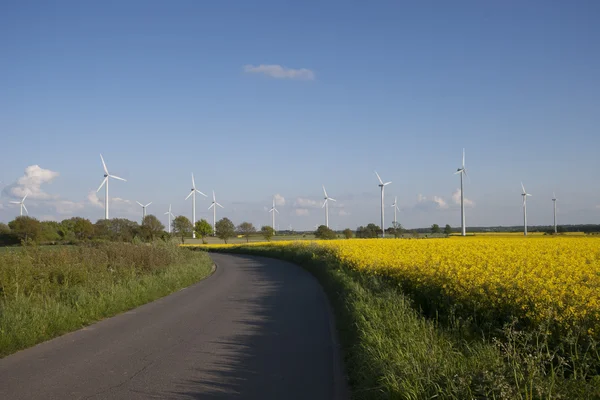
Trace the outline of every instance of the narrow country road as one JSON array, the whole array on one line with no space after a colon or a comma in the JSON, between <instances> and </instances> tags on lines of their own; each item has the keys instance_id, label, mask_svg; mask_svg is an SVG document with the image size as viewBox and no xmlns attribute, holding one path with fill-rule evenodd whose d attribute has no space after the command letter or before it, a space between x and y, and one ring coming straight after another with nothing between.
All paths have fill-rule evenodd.
<instances>
[{"instance_id":1,"label":"narrow country road","mask_svg":"<svg viewBox=\"0 0 600 400\"><path fill-rule=\"evenodd\" d=\"M12 400L27 399L233 399L340 399L346 396L327 300L317 281L307 272L292 264L264 258L246 256L212 255L217 267L213 276L190 287L154 302L12 355L0 360L0 399Z\"/></svg>"}]
</instances>

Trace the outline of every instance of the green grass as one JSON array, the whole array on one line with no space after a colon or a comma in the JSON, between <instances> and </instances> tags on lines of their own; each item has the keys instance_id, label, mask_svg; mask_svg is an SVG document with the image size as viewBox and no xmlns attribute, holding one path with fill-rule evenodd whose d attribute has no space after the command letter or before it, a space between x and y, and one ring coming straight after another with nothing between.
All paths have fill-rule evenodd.
<instances>
[{"instance_id":1,"label":"green grass","mask_svg":"<svg viewBox=\"0 0 600 400\"><path fill-rule=\"evenodd\" d=\"M196 253L167 244L137 245L115 243L90 246L64 246L17 248L0 252L0 357L44 341L154 300L194 283L209 275L212 270L212 262L206 254Z\"/></svg>"},{"instance_id":2,"label":"green grass","mask_svg":"<svg viewBox=\"0 0 600 400\"><path fill-rule=\"evenodd\" d=\"M437 321L424 317L414 303L397 285L378 277L361 274L335 262L327 253L315 248L299 248L239 247L217 251L261 255L283 259L297 263L315 275L323 286L333 307L344 356L344 361L353 399L568 399L585 399L600 398L600 382L597 378L569 379L569 370L554 353L549 352L543 340L531 341L532 337L542 338L539 332L520 332L508 326L503 336L507 338L504 342L464 335L460 324L442 325Z\"/></svg>"}]
</instances>

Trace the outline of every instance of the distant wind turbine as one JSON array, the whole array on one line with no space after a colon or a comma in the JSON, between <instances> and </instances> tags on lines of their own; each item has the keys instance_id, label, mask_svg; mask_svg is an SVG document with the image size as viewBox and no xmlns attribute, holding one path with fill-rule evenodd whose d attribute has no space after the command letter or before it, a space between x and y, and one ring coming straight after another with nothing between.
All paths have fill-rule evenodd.
<instances>
[{"instance_id":1,"label":"distant wind turbine","mask_svg":"<svg viewBox=\"0 0 600 400\"><path fill-rule=\"evenodd\" d=\"M205 197L207 197L205 194L196 189L196 187L193 172L192 174L192 186L191 191L185 199L186 201L191 195L192 197L192 224L194 227L196 220L196 192L199 193ZM192 231L193 238L195 238L195 230Z\"/></svg>"},{"instance_id":2,"label":"distant wind turbine","mask_svg":"<svg viewBox=\"0 0 600 400\"><path fill-rule=\"evenodd\" d=\"M103 158L101 154L100 155L103 166L104 172L104 179L101 184L97 190L98 193L102 186L105 186L105 219L108 220L109 218L109 209L108 192L109 194L108 188L109 178L112 178L123 181L127 181L126 180L117 176L109 174L107 167Z\"/></svg>"},{"instance_id":3,"label":"distant wind turbine","mask_svg":"<svg viewBox=\"0 0 600 400\"><path fill-rule=\"evenodd\" d=\"M224 208L222 205L217 202L216 203L216 198L214 190L213 191L213 201L209 207L208 206L209 211L212 207L213 209L213 236L216 236L216 212L217 206Z\"/></svg>"},{"instance_id":4,"label":"distant wind turbine","mask_svg":"<svg viewBox=\"0 0 600 400\"><path fill-rule=\"evenodd\" d=\"M275 201L275 197L273 197L273 203L272 207L269 211L271 214L272 212L272 227L275 232L275 213L278 213L279 215L279 211L276 208Z\"/></svg>"},{"instance_id":5,"label":"distant wind turbine","mask_svg":"<svg viewBox=\"0 0 600 400\"><path fill-rule=\"evenodd\" d=\"M465 151L463 148L462 167L458 168L455 174L460 174L461 189L461 236L466 236L465 210L464 209L464 199L463 180L463 176L466 176L467 174L465 166Z\"/></svg>"},{"instance_id":6,"label":"distant wind turbine","mask_svg":"<svg viewBox=\"0 0 600 400\"><path fill-rule=\"evenodd\" d=\"M142 207L143 211L143 215L142 222L143 222L146 216L146 209L150 204L151 206L152 202L148 203L149 204L144 205L141 203L137 201L135 202Z\"/></svg>"},{"instance_id":7,"label":"distant wind turbine","mask_svg":"<svg viewBox=\"0 0 600 400\"><path fill-rule=\"evenodd\" d=\"M394 208L394 224L393 226L395 230L397 227L397 211L400 211L397 205L397 197L395 197L394 203L390 206Z\"/></svg>"},{"instance_id":8,"label":"distant wind turbine","mask_svg":"<svg viewBox=\"0 0 600 400\"><path fill-rule=\"evenodd\" d=\"M391 181L384 183L376 171L375 172L379 181L379 185L378 185L381 189L381 220L382 238L386 237L385 236L384 215L384 187L392 183Z\"/></svg>"},{"instance_id":9,"label":"distant wind turbine","mask_svg":"<svg viewBox=\"0 0 600 400\"><path fill-rule=\"evenodd\" d=\"M336 202L336 200L328 196L325 188L323 184L324 200L324 202L322 208L325 207L326 221L326 227L329 228L328 208L328 202L331 201Z\"/></svg>"},{"instance_id":10,"label":"distant wind turbine","mask_svg":"<svg viewBox=\"0 0 600 400\"><path fill-rule=\"evenodd\" d=\"M556 235L557 231L557 227L556 210L556 203L557 199L555 193L553 193L553 197L552 199L553 203L554 215L554 232Z\"/></svg>"},{"instance_id":11,"label":"distant wind turbine","mask_svg":"<svg viewBox=\"0 0 600 400\"><path fill-rule=\"evenodd\" d=\"M523 202L524 222L524 234L526 237L527 233L527 217L526 200L528 196L532 196L532 195L527 193L522 182L521 182L523 193L522 192Z\"/></svg>"},{"instance_id":12,"label":"distant wind turbine","mask_svg":"<svg viewBox=\"0 0 600 400\"><path fill-rule=\"evenodd\" d=\"M24 208L26 212L28 215L28 211L24 203L24 202L27 197L29 193L26 193L26 194L21 201L10 201L10 203L15 204L19 204L20 206L20 216L23 216L23 210Z\"/></svg>"},{"instance_id":13,"label":"distant wind turbine","mask_svg":"<svg viewBox=\"0 0 600 400\"><path fill-rule=\"evenodd\" d=\"M171 217L175 218L171 211L171 203L169 206L169 210L163 214L168 215L168 233L171 233Z\"/></svg>"}]
</instances>

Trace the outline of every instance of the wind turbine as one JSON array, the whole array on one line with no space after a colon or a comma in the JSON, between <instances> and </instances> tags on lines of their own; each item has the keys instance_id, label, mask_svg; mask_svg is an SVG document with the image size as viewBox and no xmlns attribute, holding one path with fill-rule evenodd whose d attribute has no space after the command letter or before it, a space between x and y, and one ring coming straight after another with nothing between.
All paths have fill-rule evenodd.
<instances>
[{"instance_id":1,"label":"wind turbine","mask_svg":"<svg viewBox=\"0 0 600 400\"><path fill-rule=\"evenodd\" d=\"M375 172L380 183L378 186L381 188L381 220L382 238L386 237L385 236L384 217L384 187L392 183L391 181L384 183L376 171Z\"/></svg>"},{"instance_id":2,"label":"wind turbine","mask_svg":"<svg viewBox=\"0 0 600 400\"><path fill-rule=\"evenodd\" d=\"M463 147L462 167L457 169L456 174L460 174L461 189L461 236L466 236L465 210L464 209L464 199L463 180L463 176L466 176L467 174L465 166L465 151Z\"/></svg>"},{"instance_id":3,"label":"wind turbine","mask_svg":"<svg viewBox=\"0 0 600 400\"><path fill-rule=\"evenodd\" d=\"M20 202L16 201L10 201L10 203L15 204L19 204L20 206L20 216L23 216L23 210L24 208L26 212L28 215L28 211L24 203L24 202L28 195L28 193L26 193L26 194Z\"/></svg>"},{"instance_id":4,"label":"wind turbine","mask_svg":"<svg viewBox=\"0 0 600 400\"><path fill-rule=\"evenodd\" d=\"M336 200L328 196L325 188L323 184L324 200L324 202L322 208L325 207L326 221L326 227L329 228L328 208L328 201L330 200L336 202Z\"/></svg>"},{"instance_id":5,"label":"wind turbine","mask_svg":"<svg viewBox=\"0 0 600 400\"><path fill-rule=\"evenodd\" d=\"M526 204L526 200L528 196L532 196L532 195L527 193L522 182L521 182L523 193L522 192L523 202L524 222L524 234L526 237L527 233L527 219Z\"/></svg>"},{"instance_id":6,"label":"wind turbine","mask_svg":"<svg viewBox=\"0 0 600 400\"><path fill-rule=\"evenodd\" d=\"M136 201L136 203L142 207L143 211L143 215L142 224L146 216L146 207L147 207L152 204L152 202L148 203L149 204L144 205L141 203Z\"/></svg>"},{"instance_id":7,"label":"wind turbine","mask_svg":"<svg viewBox=\"0 0 600 400\"><path fill-rule=\"evenodd\" d=\"M171 209L171 203L169 206L169 210L163 214L168 215L168 232L170 235L171 231L171 217L176 217L172 214Z\"/></svg>"},{"instance_id":8,"label":"wind turbine","mask_svg":"<svg viewBox=\"0 0 600 400\"><path fill-rule=\"evenodd\" d=\"M222 205L217 202L216 201L215 193L213 189L213 201L209 207L208 209L211 210L209 209L213 208L213 236L217 235L216 234L216 212L217 206L224 208Z\"/></svg>"},{"instance_id":9,"label":"wind turbine","mask_svg":"<svg viewBox=\"0 0 600 400\"><path fill-rule=\"evenodd\" d=\"M192 175L192 186L191 191L185 199L186 201L191 195L192 197L192 224L194 227L196 220L196 215L195 211L196 201L196 191L205 197L207 197L205 194L196 189L194 177L193 172ZM195 230L192 231L193 238L195 238Z\"/></svg>"},{"instance_id":10,"label":"wind turbine","mask_svg":"<svg viewBox=\"0 0 600 400\"><path fill-rule=\"evenodd\" d=\"M104 172L104 179L101 184L97 190L98 193L102 186L105 186L105 219L108 220L109 218L109 211L108 192L108 188L109 178L112 178L123 181L127 181L126 180L117 176L109 174L107 167L103 158L101 154L100 155L103 166Z\"/></svg>"},{"instance_id":11,"label":"wind turbine","mask_svg":"<svg viewBox=\"0 0 600 400\"><path fill-rule=\"evenodd\" d=\"M552 197L554 212L554 232L556 235L557 231L556 214L556 203L557 199L555 193L553 193L553 199Z\"/></svg>"},{"instance_id":12,"label":"wind turbine","mask_svg":"<svg viewBox=\"0 0 600 400\"><path fill-rule=\"evenodd\" d=\"M273 196L273 203L272 208L268 211L272 213L272 227L275 232L275 213L278 213L279 215L279 211L276 208L275 203L275 199Z\"/></svg>"},{"instance_id":13,"label":"wind turbine","mask_svg":"<svg viewBox=\"0 0 600 400\"><path fill-rule=\"evenodd\" d=\"M396 195L394 202L394 203L390 206L394 208L394 224L393 226L395 230L397 227L397 211L400 211L397 205L397 197Z\"/></svg>"}]
</instances>

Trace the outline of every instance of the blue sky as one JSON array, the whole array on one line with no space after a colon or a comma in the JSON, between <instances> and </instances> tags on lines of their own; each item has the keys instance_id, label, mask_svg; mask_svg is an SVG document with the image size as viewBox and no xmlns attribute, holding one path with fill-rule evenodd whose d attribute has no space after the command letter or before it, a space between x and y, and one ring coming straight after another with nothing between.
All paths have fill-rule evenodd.
<instances>
[{"instance_id":1,"label":"blue sky","mask_svg":"<svg viewBox=\"0 0 600 400\"><path fill-rule=\"evenodd\" d=\"M225 208L217 213L238 223L247 220L258 226L271 223L267 208L274 194L281 196L279 226L305 230L324 222L321 184L339 201L330 210L330 225L336 229L379 222L379 190L374 170L393 183L386 188L386 226L391 221L393 196L398 196L400 222L408 228L440 224L460 225L459 208L455 201L462 147L466 148L468 173L464 194L472 203L467 209L467 225L517 225L522 221L520 181L533 196L528 200L528 219L531 225L552 223L552 191L558 195L559 223L600 223L599 149L600 145L600 51L600 3L593 1L420 2L266 1L244 2L155 1L57 2L21 1L0 4L0 130L2 139L0 221L11 221L19 210L9 203L26 191L31 193L26 203L32 217L61 220L77 214L95 220L103 217L103 191L94 195L103 175L99 154L103 154L111 172L129 181L110 183L111 217L141 218L141 209L134 201L153 202L147 212L161 216L172 202L174 213L191 217L191 202L185 201L194 171L198 188L208 194L214 189ZM212 218L207 199L198 199L197 218Z\"/></svg>"}]
</instances>

